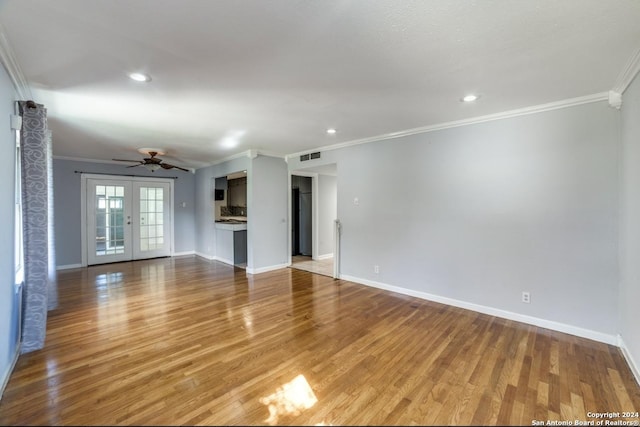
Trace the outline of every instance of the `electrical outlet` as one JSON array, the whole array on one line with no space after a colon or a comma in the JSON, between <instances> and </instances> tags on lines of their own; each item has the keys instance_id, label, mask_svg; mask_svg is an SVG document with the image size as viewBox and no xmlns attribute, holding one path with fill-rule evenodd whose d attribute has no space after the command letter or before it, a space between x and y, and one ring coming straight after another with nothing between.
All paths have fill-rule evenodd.
<instances>
[{"instance_id":1,"label":"electrical outlet","mask_svg":"<svg viewBox=\"0 0 640 427\"><path fill-rule=\"evenodd\" d=\"M530 293L525 291L526 292L522 292L522 302L525 303L530 303Z\"/></svg>"},{"instance_id":2,"label":"electrical outlet","mask_svg":"<svg viewBox=\"0 0 640 427\"><path fill-rule=\"evenodd\" d=\"M356 196L353 200L354 205L359 205L359 198L357 197Z\"/></svg>"},{"instance_id":3,"label":"electrical outlet","mask_svg":"<svg viewBox=\"0 0 640 427\"><path fill-rule=\"evenodd\" d=\"M378 274L379 272L379 267L378 265L374 265L374 273Z\"/></svg>"}]
</instances>

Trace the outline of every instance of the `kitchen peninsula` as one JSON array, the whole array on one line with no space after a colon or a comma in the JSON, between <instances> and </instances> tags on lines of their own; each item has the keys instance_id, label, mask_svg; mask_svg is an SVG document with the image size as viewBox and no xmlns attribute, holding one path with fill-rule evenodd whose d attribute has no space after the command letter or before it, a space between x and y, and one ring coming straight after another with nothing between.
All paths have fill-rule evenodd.
<instances>
[{"instance_id":1,"label":"kitchen peninsula","mask_svg":"<svg viewBox=\"0 0 640 427\"><path fill-rule=\"evenodd\" d=\"M247 260L247 222L235 220L220 220L215 222L216 234L216 254L219 261L245 268Z\"/></svg>"},{"instance_id":2,"label":"kitchen peninsula","mask_svg":"<svg viewBox=\"0 0 640 427\"><path fill-rule=\"evenodd\" d=\"M216 238L216 258L222 262L246 269L247 257L247 218L246 195L246 172L242 171L238 173L216 178L214 182L214 211Z\"/></svg>"}]
</instances>

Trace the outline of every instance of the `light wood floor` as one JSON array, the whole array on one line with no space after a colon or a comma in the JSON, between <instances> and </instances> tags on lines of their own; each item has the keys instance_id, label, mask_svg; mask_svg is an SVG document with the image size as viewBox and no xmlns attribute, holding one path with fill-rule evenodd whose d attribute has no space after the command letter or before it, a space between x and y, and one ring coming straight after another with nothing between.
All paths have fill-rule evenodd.
<instances>
[{"instance_id":1,"label":"light wood floor","mask_svg":"<svg viewBox=\"0 0 640 427\"><path fill-rule=\"evenodd\" d=\"M328 258L320 260L314 260L309 256L305 256L297 255L291 257L291 268L299 269L315 273L333 277L334 269L333 258Z\"/></svg>"},{"instance_id":2,"label":"light wood floor","mask_svg":"<svg viewBox=\"0 0 640 427\"><path fill-rule=\"evenodd\" d=\"M179 257L100 266L59 272L58 308L49 312L46 348L20 357L0 403L0 425L501 425L532 425L533 420L592 420L586 412L640 411L640 391L618 348L609 345L290 268L250 276L242 269L195 257Z\"/></svg>"}]
</instances>

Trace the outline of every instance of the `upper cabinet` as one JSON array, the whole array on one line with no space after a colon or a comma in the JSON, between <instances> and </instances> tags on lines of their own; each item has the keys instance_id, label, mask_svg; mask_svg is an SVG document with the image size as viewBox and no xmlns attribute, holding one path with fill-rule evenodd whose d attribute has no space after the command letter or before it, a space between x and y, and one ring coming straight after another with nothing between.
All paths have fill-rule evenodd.
<instances>
[{"instance_id":1,"label":"upper cabinet","mask_svg":"<svg viewBox=\"0 0 640 427\"><path fill-rule=\"evenodd\" d=\"M247 177L240 177L240 178L230 179L227 181L228 189L227 206L247 207Z\"/></svg>"}]
</instances>

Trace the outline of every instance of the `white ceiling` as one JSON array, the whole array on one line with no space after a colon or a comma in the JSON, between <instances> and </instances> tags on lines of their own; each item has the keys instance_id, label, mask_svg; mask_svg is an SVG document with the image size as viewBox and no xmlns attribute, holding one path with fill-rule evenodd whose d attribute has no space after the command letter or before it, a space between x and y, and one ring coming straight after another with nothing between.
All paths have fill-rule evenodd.
<instances>
[{"instance_id":1,"label":"white ceiling","mask_svg":"<svg viewBox=\"0 0 640 427\"><path fill-rule=\"evenodd\" d=\"M165 151L167 162L196 169L250 149L283 155L361 139L609 91L640 47L640 0L420 0L140 0L122 1L90 0L6 0L0 3L0 25L34 100L47 106L55 156L104 160L141 157L138 147L157 147ZM154 80L141 84L127 79L128 72L146 71ZM482 97L472 105L460 102L461 96L474 91ZM334 136L325 132L330 126L339 130Z\"/></svg>"}]
</instances>

